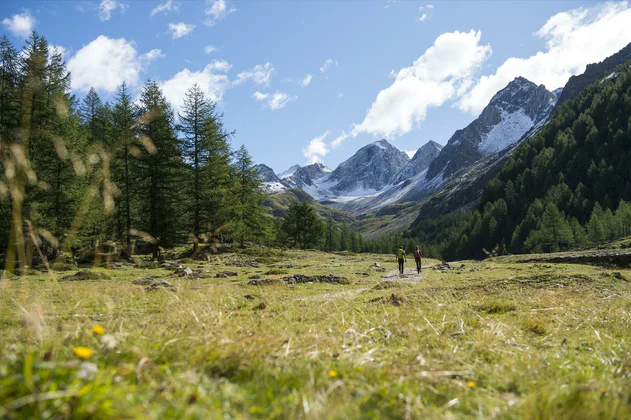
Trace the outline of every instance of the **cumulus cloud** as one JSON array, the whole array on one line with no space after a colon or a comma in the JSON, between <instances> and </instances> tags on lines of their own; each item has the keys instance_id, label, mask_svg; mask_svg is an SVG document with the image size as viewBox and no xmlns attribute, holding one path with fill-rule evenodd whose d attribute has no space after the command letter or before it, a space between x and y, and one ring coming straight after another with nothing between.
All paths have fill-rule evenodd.
<instances>
[{"instance_id":1,"label":"cumulus cloud","mask_svg":"<svg viewBox=\"0 0 631 420\"><path fill-rule=\"evenodd\" d=\"M204 49L205 54L211 54L213 52L217 51L217 48L211 45L206 45Z\"/></svg>"},{"instance_id":2,"label":"cumulus cloud","mask_svg":"<svg viewBox=\"0 0 631 420\"><path fill-rule=\"evenodd\" d=\"M265 100L269 95L270 94L265 94L258 91L256 91L253 95L254 98L260 101Z\"/></svg>"},{"instance_id":3,"label":"cumulus cloud","mask_svg":"<svg viewBox=\"0 0 631 420\"><path fill-rule=\"evenodd\" d=\"M29 10L24 10L23 13L14 15L10 18L3 19L2 23L9 32L14 36L22 38L26 38L30 35L34 28L36 24L35 18L31 16Z\"/></svg>"},{"instance_id":4,"label":"cumulus cloud","mask_svg":"<svg viewBox=\"0 0 631 420\"><path fill-rule=\"evenodd\" d=\"M137 52L133 41L128 41L123 38L115 39L102 35L97 38L77 51L68 61L68 69L72 74L72 89L87 92L91 87L104 92L114 92L121 83L125 82L132 86L138 83L140 74L146 64L162 56L161 50L153 50L139 56Z\"/></svg>"},{"instance_id":5,"label":"cumulus cloud","mask_svg":"<svg viewBox=\"0 0 631 420\"><path fill-rule=\"evenodd\" d=\"M257 90L253 95L254 98L259 101L266 101L266 106L270 108L273 111L284 108L288 103L297 99L297 96L293 96L283 92L277 92L273 94L262 93Z\"/></svg>"},{"instance_id":6,"label":"cumulus cloud","mask_svg":"<svg viewBox=\"0 0 631 420\"><path fill-rule=\"evenodd\" d=\"M431 18L431 14L426 13L422 13L422 15L417 19L419 20L417 21L424 22L430 18Z\"/></svg>"},{"instance_id":7,"label":"cumulus cloud","mask_svg":"<svg viewBox=\"0 0 631 420\"><path fill-rule=\"evenodd\" d=\"M110 19L112 15L112 13L118 9L123 13L124 13L128 6L117 0L102 0L99 6L99 17L101 21L106 21Z\"/></svg>"},{"instance_id":8,"label":"cumulus cloud","mask_svg":"<svg viewBox=\"0 0 631 420\"><path fill-rule=\"evenodd\" d=\"M380 92L368 111L362 123L355 125L350 135L354 136L365 133L387 137L392 137L410 132L414 125L425 120L428 108L441 106L448 100L453 98L470 84L471 75L487 60L491 53L491 46L480 44L481 32L473 30L469 32L457 31L440 35L431 47L410 66L399 70L392 84ZM345 139L343 138L337 142L337 146Z\"/></svg>"},{"instance_id":9,"label":"cumulus cloud","mask_svg":"<svg viewBox=\"0 0 631 420\"><path fill-rule=\"evenodd\" d=\"M313 76L310 74L309 74L305 76L305 78L301 80L300 84L302 87L306 87L311 83Z\"/></svg>"},{"instance_id":10,"label":"cumulus cloud","mask_svg":"<svg viewBox=\"0 0 631 420\"><path fill-rule=\"evenodd\" d=\"M320 72L325 73L328 69L332 67L336 67L338 65L338 61L336 60L331 59L327 59L320 69Z\"/></svg>"},{"instance_id":11,"label":"cumulus cloud","mask_svg":"<svg viewBox=\"0 0 631 420\"><path fill-rule=\"evenodd\" d=\"M225 0L208 0L208 6L205 12L208 18L205 22L207 26L212 26L230 14L236 11L236 8L228 7Z\"/></svg>"},{"instance_id":12,"label":"cumulus cloud","mask_svg":"<svg viewBox=\"0 0 631 420\"><path fill-rule=\"evenodd\" d=\"M169 23L168 27L170 32L173 39L178 39L185 36L193 31L196 26L195 24L187 24L183 22L175 23Z\"/></svg>"},{"instance_id":13,"label":"cumulus cloud","mask_svg":"<svg viewBox=\"0 0 631 420\"><path fill-rule=\"evenodd\" d=\"M227 73L232 67L228 62L215 60L209 64L201 71L192 71L186 68L179 72L171 78L165 81L160 82L160 86L165 96L177 111L181 109L186 92L193 84L197 83L206 97L214 102L221 102L223 99L223 95L230 86L230 82Z\"/></svg>"},{"instance_id":14,"label":"cumulus cloud","mask_svg":"<svg viewBox=\"0 0 631 420\"><path fill-rule=\"evenodd\" d=\"M322 162L323 158L328 154L330 150L324 140L329 134L328 130L320 136L313 138L305 148L303 148L303 154L308 160L310 164L318 162Z\"/></svg>"},{"instance_id":15,"label":"cumulus cloud","mask_svg":"<svg viewBox=\"0 0 631 420\"><path fill-rule=\"evenodd\" d=\"M255 83L260 85L269 86L272 76L276 71L271 63L267 62L268 63L255 65L251 70L244 71L238 74L234 84L240 84L245 82L251 80Z\"/></svg>"},{"instance_id":16,"label":"cumulus cloud","mask_svg":"<svg viewBox=\"0 0 631 420\"><path fill-rule=\"evenodd\" d=\"M165 15L169 13L170 12L178 10L179 6L180 5L176 4L173 0L167 0L164 4L160 4L153 9L151 10L150 15L151 17L159 13L164 13Z\"/></svg>"},{"instance_id":17,"label":"cumulus cloud","mask_svg":"<svg viewBox=\"0 0 631 420\"><path fill-rule=\"evenodd\" d=\"M589 63L598 62L620 50L631 41L631 9L626 1L619 3L608 3L591 9L581 8L559 13L553 16L536 32L536 36L546 41L546 49L526 58L511 57L498 67L494 74L480 77L472 89L456 104L461 110L477 114L485 107L496 92L503 88L517 76L522 76L535 83L544 85L551 90L565 85L570 76L582 73Z\"/></svg>"}]
</instances>

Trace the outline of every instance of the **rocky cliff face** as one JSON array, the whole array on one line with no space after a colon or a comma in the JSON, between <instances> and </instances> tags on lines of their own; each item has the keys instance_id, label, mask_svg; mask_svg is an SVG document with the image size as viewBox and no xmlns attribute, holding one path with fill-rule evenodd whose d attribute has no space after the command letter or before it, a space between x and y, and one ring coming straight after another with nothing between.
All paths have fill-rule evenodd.
<instances>
[{"instance_id":1,"label":"rocky cliff face","mask_svg":"<svg viewBox=\"0 0 631 420\"><path fill-rule=\"evenodd\" d=\"M255 165L255 170L259 171L259 176L263 182L263 186L268 193L274 193L282 191L289 189L289 186L285 183L276 175L272 169L266 165L262 164Z\"/></svg>"},{"instance_id":2,"label":"rocky cliff face","mask_svg":"<svg viewBox=\"0 0 631 420\"><path fill-rule=\"evenodd\" d=\"M430 165L426 179L431 180L439 176L446 180L458 171L471 165L482 158L491 154L496 153L514 144L529 130L548 118L556 102L556 96L550 92L542 85L538 86L522 77L518 77L496 94L482 112L479 117L465 128L455 132L439 155Z\"/></svg>"},{"instance_id":3,"label":"rocky cliff face","mask_svg":"<svg viewBox=\"0 0 631 420\"><path fill-rule=\"evenodd\" d=\"M559 107L567 101L575 98L589 85L602 79L614 71L617 66L622 64L631 59L631 42L620 51L600 62L587 65L585 72L583 74L570 77L570 78L561 92L557 103L555 109Z\"/></svg>"},{"instance_id":4,"label":"rocky cliff face","mask_svg":"<svg viewBox=\"0 0 631 420\"><path fill-rule=\"evenodd\" d=\"M442 146L431 140L430 141L417 150L417 151L410 161L401 169L394 179L393 184L397 184L404 181L412 178L429 168L431 163L440 153Z\"/></svg>"}]
</instances>

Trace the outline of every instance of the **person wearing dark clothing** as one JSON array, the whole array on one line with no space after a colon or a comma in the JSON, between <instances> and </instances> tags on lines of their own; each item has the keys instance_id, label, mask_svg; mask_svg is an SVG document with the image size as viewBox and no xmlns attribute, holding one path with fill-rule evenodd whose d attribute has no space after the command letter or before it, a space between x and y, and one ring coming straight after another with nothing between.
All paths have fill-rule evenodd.
<instances>
[{"instance_id":1,"label":"person wearing dark clothing","mask_svg":"<svg viewBox=\"0 0 631 420\"><path fill-rule=\"evenodd\" d=\"M402 246L397 250L397 258L399 266L399 271L402 276L404 272L404 265L406 257L406 254Z\"/></svg>"},{"instance_id":2,"label":"person wearing dark clothing","mask_svg":"<svg viewBox=\"0 0 631 420\"><path fill-rule=\"evenodd\" d=\"M414 252L414 256L416 264L417 269L417 273L421 274L422 268L421 260L422 258L422 250L417 246L415 251Z\"/></svg>"}]
</instances>

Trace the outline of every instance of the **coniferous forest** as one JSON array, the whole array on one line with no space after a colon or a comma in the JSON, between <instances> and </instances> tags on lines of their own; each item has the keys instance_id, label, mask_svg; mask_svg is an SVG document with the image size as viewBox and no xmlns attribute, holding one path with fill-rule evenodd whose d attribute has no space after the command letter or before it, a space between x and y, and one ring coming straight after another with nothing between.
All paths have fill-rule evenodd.
<instances>
[{"instance_id":1,"label":"coniferous forest","mask_svg":"<svg viewBox=\"0 0 631 420\"><path fill-rule=\"evenodd\" d=\"M579 97L564 104L541 131L518 147L495 179L488 184L472 212L454 213L428 220L418 220L411 230L410 236L437 245L444 258L483 258L486 253L503 254L510 253L551 252L588 247L631 234L631 111L631 69L628 63L618 67L611 77L597 82L583 91Z\"/></svg>"},{"instance_id":2,"label":"coniferous forest","mask_svg":"<svg viewBox=\"0 0 631 420\"><path fill-rule=\"evenodd\" d=\"M8 268L30 266L34 259L54 260L60 255L91 259L97 253L128 257L135 253L147 253L157 259L162 249L189 243L193 252L199 252L199 246L230 242L243 246L247 242L299 247L340 249L340 237L357 251L361 250L356 233L329 223L329 233L325 242L325 221L315 213L309 204L290 206L287 221L274 222L263 205L264 195L252 157L243 146L235 150L231 145L236 133L224 127L221 114L196 84L189 88L179 113L167 102L156 80L147 80L135 96L124 82L120 85L112 103L103 101L93 88L80 101L70 91L71 76L61 54L49 45L43 36L33 33L20 51L4 35L0 40L0 198L0 249Z\"/></svg>"}]
</instances>

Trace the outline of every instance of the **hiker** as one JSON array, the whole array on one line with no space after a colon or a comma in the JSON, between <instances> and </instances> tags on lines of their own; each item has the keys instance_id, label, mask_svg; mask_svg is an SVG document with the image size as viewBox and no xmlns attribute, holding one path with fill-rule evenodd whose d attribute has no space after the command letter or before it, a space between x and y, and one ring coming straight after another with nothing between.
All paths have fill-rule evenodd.
<instances>
[{"instance_id":1,"label":"hiker","mask_svg":"<svg viewBox=\"0 0 631 420\"><path fill-rule=\"evenodd\" d=\"M417 269L417 273L420 274L422 270L421 260L422 258L422 250L420 250L419 246L417 246L415 251L414 252L414 256L416 264Z\"/></svg>"},{"instance_id":2,"label":"hiker","mask_svg":"<svg viewBox=\"0 0 631 420\"><path fill-rule=\"evenodd\" d=\"M399 271L402 276L404 273L404 265L406 257L406 254L403 248L403 246L401 246L397 251L397 256L399 267Z\"/></svg>"}]
</instances>

